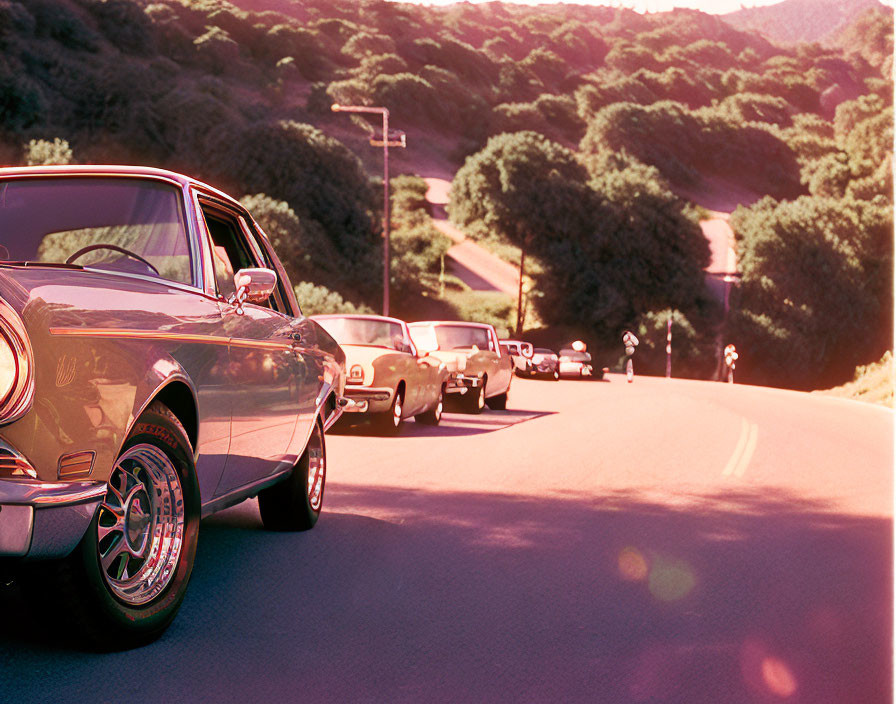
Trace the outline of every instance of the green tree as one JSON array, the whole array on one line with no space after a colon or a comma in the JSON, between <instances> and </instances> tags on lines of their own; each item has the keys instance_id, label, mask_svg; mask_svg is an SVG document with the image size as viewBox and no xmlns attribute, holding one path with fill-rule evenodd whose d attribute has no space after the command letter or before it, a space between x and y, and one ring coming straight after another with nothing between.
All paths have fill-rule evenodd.
<instances>
[{"instance_id":1,"label":"green tree","mask_svg":"<svg viewBox=\"0 0 896 704\"><path fill-rule=\"evenodd\" d=\"M462 227L496 232L536 257L543 272L536 276L537 290L536 305L542 319L553 324L583 326L609 337L650 309L669 307L693 309L702 290L702 269L708 261L708 248L696 223L684 215L682 202L656 184L656 170L626 168L607 162L593 179L573 152L533 132L524 132L494 136L482 151L469 158L454 178L449 214Z\"/></svg>"},{"instance_id":2,"label":"green tree","mask_svg":"<svg viewBox=\"0 0 896 704\"><path fill-rule=\"evenodd\" d=\"M732 337L742 354L744 378L755 382L799 388L816 388L834 385L851 377L856 366L879 358L892 341L892 209L882 198L872 204L849 200L805 196L793 201L777 202L767 197L748 209L739 208L730 219L737 238L742 281L733 301Z\"/></svg>"}]
</instances>

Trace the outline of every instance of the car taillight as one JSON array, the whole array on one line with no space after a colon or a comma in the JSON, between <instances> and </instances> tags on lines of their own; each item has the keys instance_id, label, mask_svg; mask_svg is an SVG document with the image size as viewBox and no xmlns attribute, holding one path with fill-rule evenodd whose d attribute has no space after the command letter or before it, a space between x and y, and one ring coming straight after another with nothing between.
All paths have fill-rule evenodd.
<instances>
[{"instance_id":1,"label":"car taillight","mask_svg":"<svg viewBox=\"0 0 896 704\"><path fill-rule=\"evenodd\" d=\"M20 417L30 409L34 393L33 354L28 338L20 318L6 305L0 305L0 423L8 423Z\"/></svg>"},{"instance_id":2,"label":"car taillight","mask_svg":"<svg viewBox=\"0 0 896 704\"><path fill-rule=\"evenodd\" d=\"M364 381L364 371L362 365L356 364L351 367L349 374L349 383L353 383L362 384Z\"/></svg>"}]
</instances>

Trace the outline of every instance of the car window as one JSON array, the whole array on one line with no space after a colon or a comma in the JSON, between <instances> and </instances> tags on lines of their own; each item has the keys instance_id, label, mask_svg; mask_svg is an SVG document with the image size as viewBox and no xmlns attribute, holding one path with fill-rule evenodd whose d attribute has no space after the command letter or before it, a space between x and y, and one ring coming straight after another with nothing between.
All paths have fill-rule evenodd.
<instances>
[{"instance_id":1,"label":"car window","mask_svg":"<svg viewBox=\"0 0 896 704\"><path fill-rule=\"evenodd\" d=\"M234 274L241 269L263 266L270 268L267 261L260 263L252 248L252 243L248 240L249 232L242 217L202 203L201 209L210 236L217 291L220 296L227 298L236 292ZM282 301L278 301L279 293L275 293L263 306L285 312L285 307Z\"/></svg>"},{"instance_id":2,"label":"car window","mask_svg":"<svg viewBox=\"0 0 896 704\"><path fill-rule=\"evenodd\" d=\"M241 269L258 266L248 249L241 234L236 220L217 210L203 206L202 211L211 240L212 246L212 254L216 284L218 294L226 298L235 293L234 274Z\"/></svg>"},{"instance_id":3,"label":"car window","mask_svg":"<svg viewBox=\"0 0 896 704\"><path fill-rule=\"evenodd\" d=\"M469 348L475 346L481 350L493 348L488 329L478 327L454 325L436 325L434 329L439 349L446 350L458 348Z\"/></svg>"},{"instance_id":4,"label":"car window","mask_svg":"<svg viewBox=\"0 0 896 704\"><path fill-rule=\"evenodd\" d=\"M260 252L264 260L264 265L277 273L277 287L274 292L275 308L280 311L292 316L297 315L290 301L296 300L294 296L290 296L288 291L291 284L282 263L275 261L275 256L269 241L260 226L251 220L247 223L255 238L255 242L259 245Z\"/></svg>"},{"instance_id":5,"label":"car window","mask_svg":"<svg viewBox=\"0 0 896 704\"><path fill-rule=\"evenodd\" d=\"M412 349L404 334L401 324L385 320L362 318L340 317L315 319L339 344L347 344L384 347L410 353Z\"/></svg>"},{"instance_id":6,"label":"car window","mask_svg":"<svg viewBox=\"0 0 896 704\"><path fill-rule=\"evenodd\" d=\"M92 268L161 278L192 285L194 270L182 203L182 192L173 185L150 179L49 176L47 177L0 180L0 260L42 263L72 263Z\"/></svg>"}]
</instances>

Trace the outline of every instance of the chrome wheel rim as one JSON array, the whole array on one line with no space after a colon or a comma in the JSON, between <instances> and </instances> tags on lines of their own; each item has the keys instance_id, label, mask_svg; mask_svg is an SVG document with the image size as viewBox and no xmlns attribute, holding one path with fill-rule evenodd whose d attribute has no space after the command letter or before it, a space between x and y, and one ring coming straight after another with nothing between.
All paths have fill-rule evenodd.
<instances>
[{"instance_id":1,"label":"chrome wheel rim","mask_svg":"<svg viewBox=\"0 0 896 704\"><path fill-rule=\"evenodd\" d=\"M480 388L479 395L477 399L477 408L480 409L484 408L485 402L485 393L484 384Z\"/></svg>"},{"instance_id":2,"label":"chrome wheel rim","mask_svg":"<svg viewBox=\"0 0 896 704\"><path fill-rule=\"evenodd\" d=\"M393 407L392 421L394 426L397 427L401 423L402 407L402 400L400 395L397 395L394 402Z\"/></svg>"},{"instance_id":3,"label":"chrome wheel rim","mask_svg":"<svg viewBox=\"0 0 896 704\"><path fill-rule=\"evenodd\" d=\"M313 511L317 513L321 510L326 470L326 466L323 439L319 426L316 425L307 449L308 455L308 481L307 490L309 503Z\"/></svg>"},{"instance_id":4,"label":"chrome wheel rim","mask_svg":"<svg viewBox=\"0 0 896 704\"><path fill-rule=\"evenodd\" d=\"M156 446L141 444L128 449L115 464L97 520L97 552L103 576L113 595L128 605L139 606L152 600L166 588L174 576L183 547L185 508L180 477L171 459Z\"/></svg>"},{"instance_id":5,"label":"chrome wheel rim","mask_svg":"<svg viewBox=\"0 0 896 704\"><path fill-rule=\"evenodd\" d=\"M443 393L440 391L437 404L434 410L434 418L438 421L440 420L443 410Z\"/></svg>"}]
</instances>

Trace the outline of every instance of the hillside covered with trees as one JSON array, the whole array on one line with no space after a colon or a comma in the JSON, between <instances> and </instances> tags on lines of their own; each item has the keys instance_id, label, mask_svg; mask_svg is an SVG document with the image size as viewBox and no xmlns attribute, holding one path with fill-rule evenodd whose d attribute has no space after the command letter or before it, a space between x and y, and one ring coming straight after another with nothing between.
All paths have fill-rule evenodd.
<instances>
[{"instance_id":1,"label":"hillside covered with trees","mask_svg":"<svg viewBox=\"0 0 896 704\"><path fill-rule=\"evenodd\" d=\"M330 112L331 103L385 105L408 136L409 149L394 154L399 173L456 175L449 215L471 235L525 249L532 268L531 306L545 328L611 349L623 327L639 327L648 340L674 310L682 373L709 377L716 367L716 343L722 333L742 349L744 380L805 388L837 385L892 346L892 40L893 12L873 2L846 17L824 43L778 43L767 35L692 10L644 15L608 7L490 3L427 7L373 0L339 3L315 0L0 0L0 159L6 164L55 161L143 163L187 172L244 198L269 231L309 309L377 307L381 211L378 153L366 143L376 124ZM440 299L439 271L446 246L429 222L422 181L409 177L395 185L394 296L400 313L470 314ZM709 256L698 223L702 207L729 209L741 204L732 217L742 276L724 329L719 302L707 295L701 274ZM661 364L646 344L648 366Z\"/></svg>"}]
</instances>

